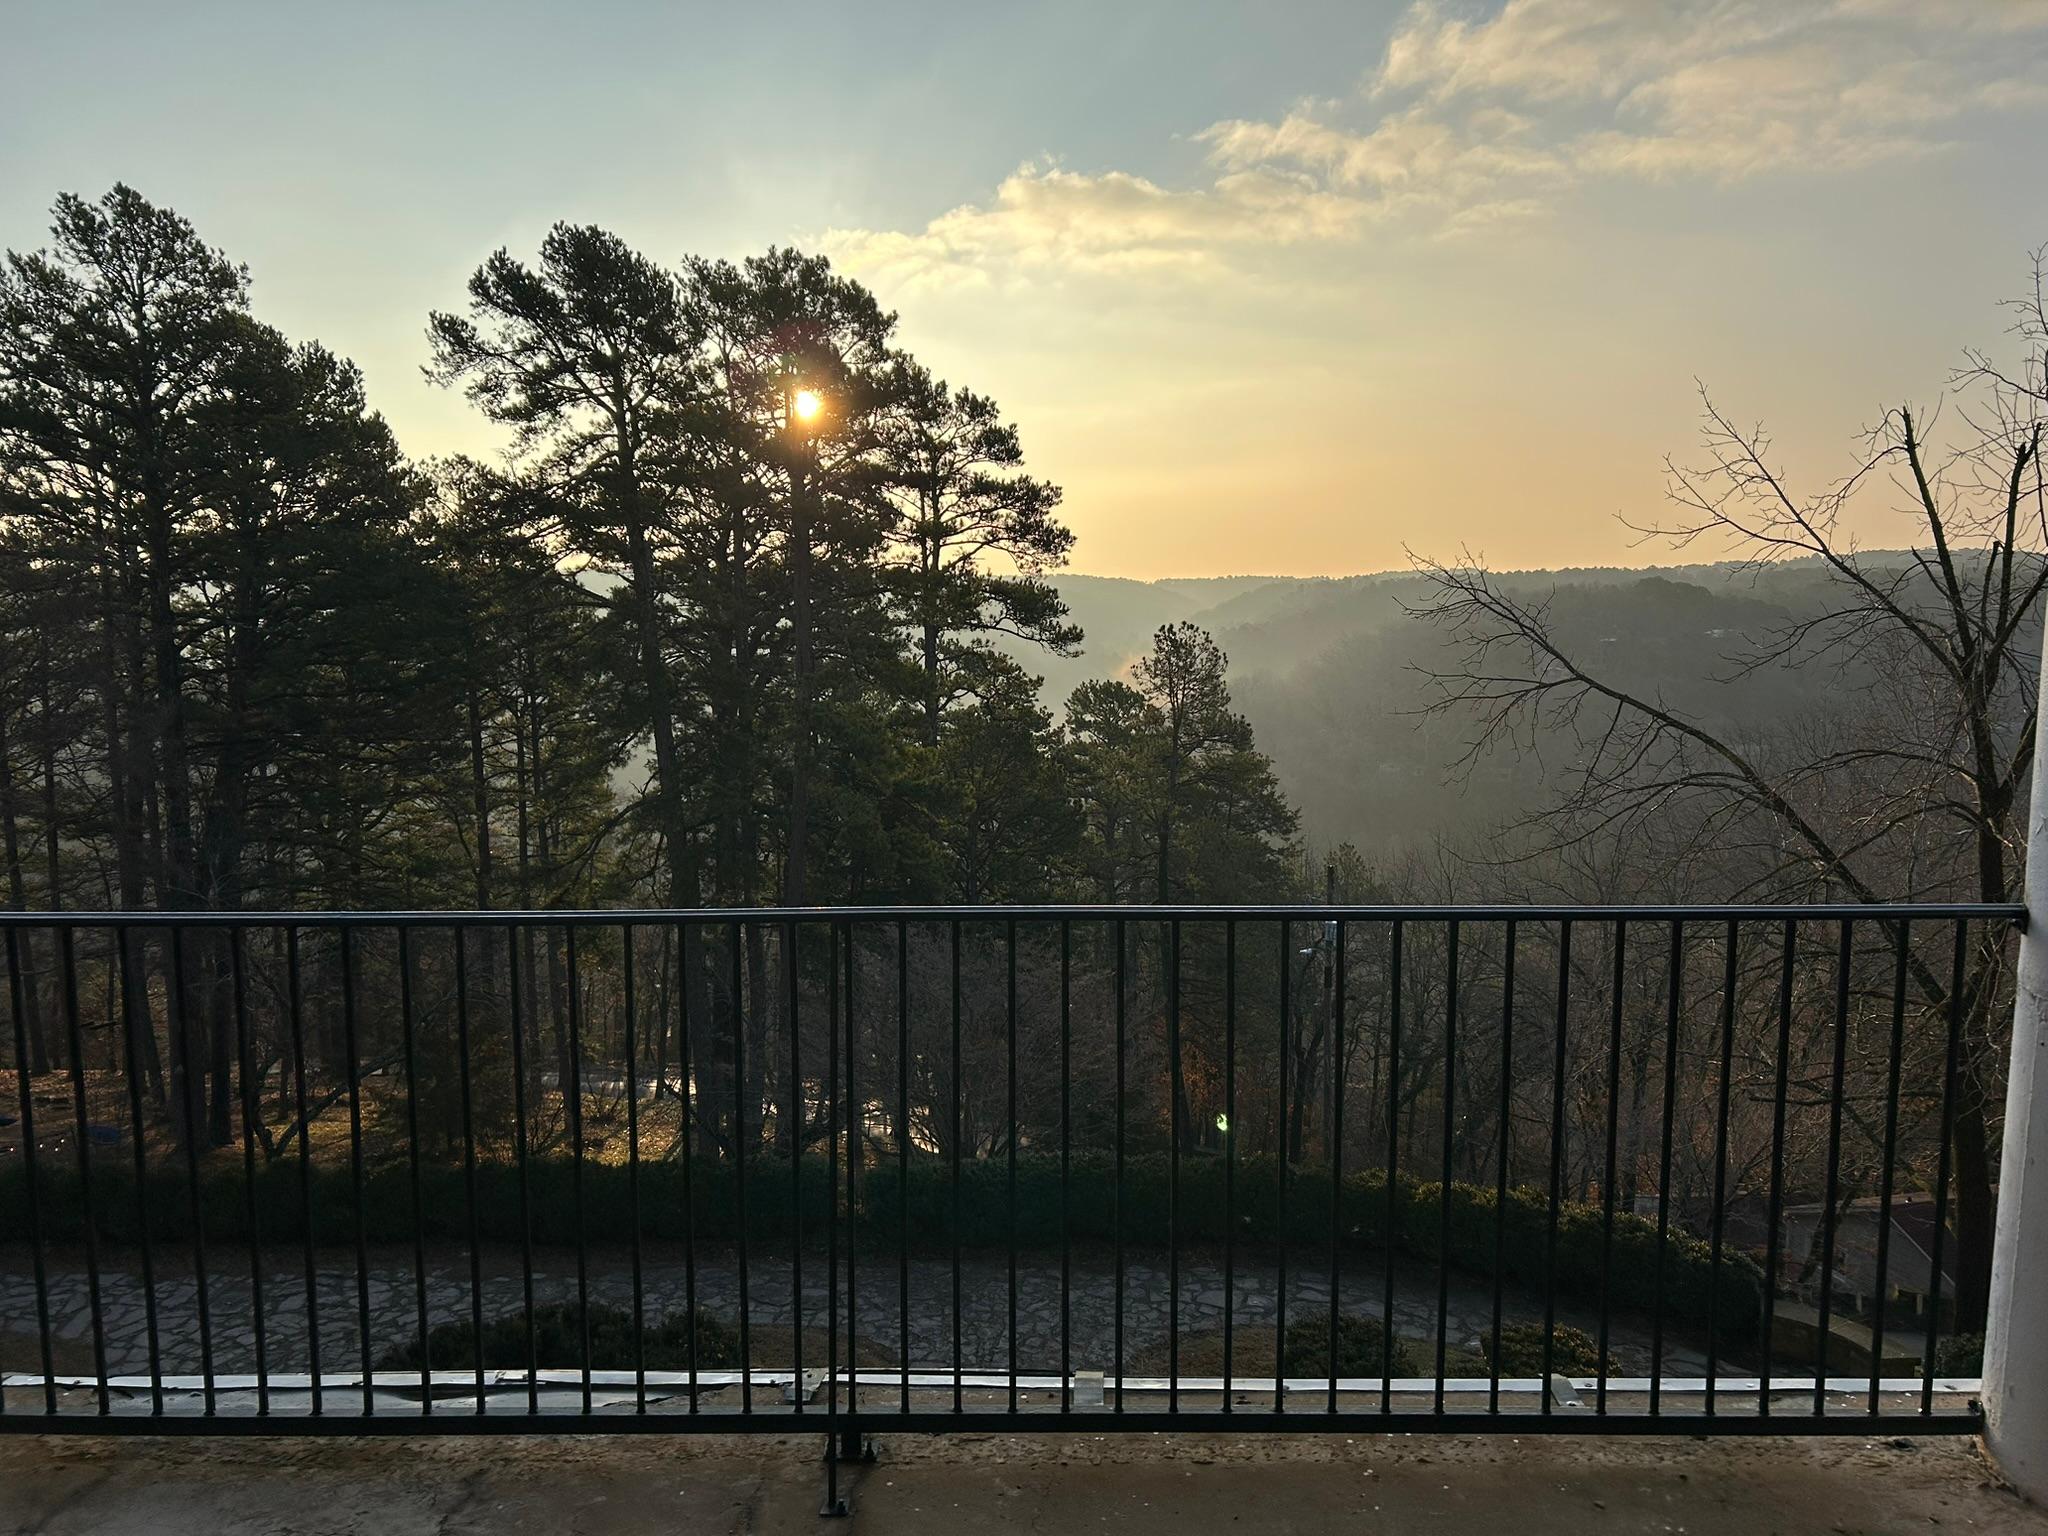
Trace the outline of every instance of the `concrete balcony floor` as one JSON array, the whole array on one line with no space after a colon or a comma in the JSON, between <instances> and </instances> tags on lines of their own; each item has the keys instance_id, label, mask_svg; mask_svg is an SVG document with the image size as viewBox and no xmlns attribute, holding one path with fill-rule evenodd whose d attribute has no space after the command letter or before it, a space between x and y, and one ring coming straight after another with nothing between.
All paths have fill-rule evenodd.
<instances>
[{"instance_id":1,"label":"concrete balcony floor","mask_svg":"<svg viewBox=\"0 0 2048 1536\"><path fill-rule=\"evenodd\" d=\"M2048 1536L2048 1517L2006 1491L1968 1438L1795 1439L1382 1436L884 1436L877 1463L842 1470L855 1515L847 1524L820 1523L820 1437L556 1439L266 1440L19 1438L0 1440L0 1531L215 1536L367 1532L375 1536L527 1530L611 1536L864 1530L911 1536L986 1529L1190 1536L1200 1532L1471 1532L1507 1536L1624 1532L1799 1536L1810 1533L1983 1533Z\"/></svg>"}]
</instances>

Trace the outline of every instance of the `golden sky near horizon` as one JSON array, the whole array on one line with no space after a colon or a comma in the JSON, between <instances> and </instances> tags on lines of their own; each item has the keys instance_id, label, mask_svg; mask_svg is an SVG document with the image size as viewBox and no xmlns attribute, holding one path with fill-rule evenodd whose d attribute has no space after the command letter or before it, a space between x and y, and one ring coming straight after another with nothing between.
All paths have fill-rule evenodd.
<instances>
[{"instance_id":1,"label":"golden sky near horizon","mask_svg":"<svg viewBox=\"0 0 2048 1536\"><path fill-rule=\"evenodd\" d=\"M426 310L459 304L464 276L495 245L530 253L553 219L604 223L653 255L742 255L776 241L822 248L901 313L904 342L950 379L994 396L1021 425L1033 469L1064 485L1077 569L1108 574L1347 573L1469 550L1502 567L1665 559L1616 520L1657 514L1664 456L1691 448L1700 380L1738 417L1769 422L1794 481L1812 486L1849 466L1857 432L1899 400L1934 405L1965 346L1996 347L2031 248L2048 240L2048 0L1536 0L1251 6L1142 0L1114 13L1064 0L1022 17L890 1L857 15L807 0L775 18L688 18L631 0L592 7L582 25L545 6L371 5L345 23L314 8L209 1L178 13L110 3L30 10L0 68L0 245L40 245L50 198L125 178L251 266L259 315L354 357L410 453L493 452L501 439L458 397L421 380ZM1867 543L1897 542L1875 497L1856 526Z\"/></svg>"}]
</instances>

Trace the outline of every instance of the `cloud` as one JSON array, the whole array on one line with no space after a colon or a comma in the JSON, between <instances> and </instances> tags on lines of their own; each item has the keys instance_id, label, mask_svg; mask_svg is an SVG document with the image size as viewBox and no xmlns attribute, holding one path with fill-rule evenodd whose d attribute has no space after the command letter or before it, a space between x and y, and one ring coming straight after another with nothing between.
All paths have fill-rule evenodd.
<instances>
[{"instance_id":1,"label":"cloud","mask_svg":"<svg viewBox=\"0 0 2048 1536\"><path fill-rule=\"evenodd\" d=\"M1702 32L1719 32L1712 46L1746 46L1751 42L1749 18L1732 14L1746 7L1646 4L1623 0L1509 0L1496 16L1482 21L1448 13L1432 0L1413 5L1396 28L1369 88L1376 97L1412 92L1439 103L1461 98L1511 96L1538 103L1618 96L1631 84L1683 57Z\"/></svg>"},{"instance_id":2,"label":"cloud","mask_svg":"<svg viewBox=\"0 0 2048 1536\"><path fill-rule=\"evenodd\" d=\"M848 267L876 279L918 285L977 283L1075 273L1201 276L1238 270L1264 252L1396 229L1445 239L1540 215L1573 187L1601 180L1696 180L1719 187L1770 174L1832 174L1944 153L1969 135L1973 117L2048 107L2048 0L1511 0L1481 19L1421 0L1402 14L1380 58L1348 98L1304 103L1276 119L1221 120L1193 136L1206 150L1206 180L1180 189L1116 171L1089 175L1043 161L1020 166L987 201L953 209L916 231L830 230L823 241Z\"/></svg>"},{"instance_id":3,"label":"cloud","mask_svg":"<svg viewBox=\"0 0 2048 1536\"><path fill-rule=\"evenodd\" d=\"M828 229L819 242L851 270L909 288L987 282L997 265L1032 273L1200 273L1224 263L1234 248L1331 241L1351 235L1365 208L1303 175L1265 166L1223 171L1199 189L1173 190L1128 173L1081 174L1050 162L1026 163L1004 180L989 203L959 207L933 219L921 232Z\"/></svg>"},{"instance_id":4,"label":"cloud","mask_svg":"<svg viewBox=\"0 0 2048 1536\"><path fill-rule=\"evenodd\" d=\"M1970 113L2029 109L2042 101L2037 75L2048 54L2048 0L1946 5L1932 0L1704 0L1652 5L1619 0L1511 0L1486 21L1449 14L1436 0L1423 0L1404 15L1361 95L1376 119L1347 125L1342 108L1313 122L1275 124L1263 154L1248 154L1252 124L1209 130L1218 153L1239 168L1319 165L1369 171L1391 129L1426 138L1446 203L1459 207L1519 183L1521 194L1599 177L1698 177L1724 184L1776 171L1827 172L1940 153Z\"/></svg>"}]
</instances>

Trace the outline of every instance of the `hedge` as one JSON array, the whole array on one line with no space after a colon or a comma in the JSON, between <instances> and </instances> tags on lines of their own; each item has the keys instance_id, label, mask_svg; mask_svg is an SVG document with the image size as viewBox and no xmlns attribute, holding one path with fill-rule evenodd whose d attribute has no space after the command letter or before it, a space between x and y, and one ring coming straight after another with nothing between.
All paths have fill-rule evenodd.
<instances>
[{"instance_id":1,"label":"hedge","mask_svg":"<svg viewBox=\"0 0 2048 1536\"><path fill-rule=\"evenodd\" d=\"M738 1340L730 1327L708 1313L696 1315L694 1353L689 1312L644 1318L645 1328L636 1335L630 1311L597 1303L588 1310L588 1364L594 1369L684 1370L694 1364L705 1371L739 1365ZM429 1332L424 1363L418 1338L386 1352L378 1361L378 1369L458 1369L478 1363L478 1338L472 1323L466 1319L437 1325ZM536 1306L531 1318L533 1357L542 1363L584 1360L584 1315L574 1303ZM524 1369L528 1360L528 1319L524 1311L498 1317L484 1324L481 1364L488 1369Z\"/></svg>"},{"instance_id":2,"label":"hedge","mask_svg":"<svg viewBox=\"0 0 2048 1536\"><path fill-rule=\"evenodd\" d=\"M1658 1236L1654 1221L1621 1211L1612 1216L1611 1257L1599 1206L1567 1201L1558 1211L1554 1271L1558 1293L1587 1299L1604 1293L1616 1308L1649 1311L1659 1296ZM1013 1213L1010 1168L1002 1157L963 1160L957 1193L958 1239L963 1248L1050 1247L1062 1240L1061 1174L1058 1157L1032 1152L1017 1159ZM1755 1337L1763 1295L1760 1271L1746 1256L1725 1252L1717 1274L1706 1242L1673 1230L1664 1251L1660 1289L1667 1318L1703 1331L1713 1316L1722 1343L1735 1346ZM579 1224L574 1163L553 1156L528 1162L532 1239L547 1244L625 1242L634 1230L628 1170L620 1165L585 1163ZM946 1160L919 1157L904 1181L892 1160L866 1167L858 1180L858 1230L869 1241L891 1244L904 1232L913 1250L944 1251L954 1240L955 1191ZM694 1204L696 1238L731 1242L739 1232L739 1192L731 1164L693 1159L689 1201L680 1163L648 1162L639 1169L640 1233L654 1241L681 1241ZM765 1158L749 1163L745 1195L749 1240L766 1248L789 1243L793 1213L810 1234L821 1234L834 1204L832 1169L812 1155L797 1165ZM110 1162L93 1168L94 1228L108 1242L133 1243L144 1217L153 1241L190 1241L190 1201L181 1169L155 1169L139 1207L130 1166ZM1546 1193L1516 1187L1500 1220L1502 1273L1523 1287L1541 1289L1551 1273ZM1092 1151L1073 1156L1066 1211L1067 1235L1076 1243L1106 1243L1117 1236L1119 1197L1112 1158ZM1172 1171L1167 1157L1149 1154L1126 1162L1121 1193L1121 1235L1129 1244L1163 1245L1168 1239ZM1185 1244L1221 1243L1226 1229L1225 1166L1214 1156L1188 1156L1179 1170L1178 1237ZM1453 1266L1485 1277L1493 1273L1498 1208L1492 1187L1450 1185L1449 1258ZM1438 1258L1443 1186L1401 1175L1393 1187L1393 1248L1398 1255L1433 1266ZM364 1236L371 1243L410 1242L415 1227L411 1171L401 1162L366 1170L361 1208ZM297 1160L286 1157L256 1170L257 1222L265 1242L302 1242L307 1226ZM1236 1167L1235 1239L1249 1246L1269 1246L1281 1235L1276 1163L1248 1158ZM241 1245L250 1239L248 1194L240 1164L218 1164L200 1176L200 1207L207 1240ZM1368 1251L1387 1248L1389 1210L1384 1174L1371 1169L1342 1179L1338 1213L1345 1242ZM420 1225L429 1240L465 1241L471 1221L461 1169L435 1165L420 1169ZM475 1225L485 1241L517 1242L521 1234L517 1167L490 1162L476 1169ZM352 1244L357 1221L352 1172L344 1165L312 1168L312 1236L318 1244ZM1331 1228L1329 1172L1293 1169L1288 1179L1284 1234L1288 1243L1327 1244ZM77 1241L85 1230L76 1170L45 1167L39 1180L45 1241ZM18 1162L0 1169L0 1237L27 1237L26 1171Z\"/></svg>"},{"instance_id":3,"label":"hedge","mask_svg":"<svg viewBox=\"0 0 2048 1536\"><path fill-rule=\"evenodd\" d=\"M1335 1367L1331 1366L1330 1333L1326 1320L1310 1319L1291 1325L1286 1332L1281 1375L1289 1377L1394 1377L1414 1375L1416 1369L1412 1354L1398 1338L1394 1341L1390 1356L1381 1320L1344 1314L1338 1321Z\"/></svg>"},{"instance_id":4,"label":"hedge","mask_svg":"<svg viewBox=\"0 0 2048 1536\"><path fill-rule=\"evenodd\" d=\"M1547 1338L1544 1326L1536 1323L1512 1323L1503 1325L1499 1339L1499 1374L1505 1377L1530 1377L1543 1375L1547 1351L1551 1371L1569 1376L1594 1375L1601 1369L1598 1342L1582 1330L1563 1324L1555 1325L1552 1337ZM1494 1353L1494 1342L1490 1335L1481 1338L1481 1351L1491 1363ZM1608 1375L1618 1375L1610 1358Z\"/></svg>"},{"instance_id":5,"label":"hedge","mask_svg":"<svg viewBox=\"0 0 2048 1536\"><path fill-rule=\"evenodd\" d=\"M1599 1295L1604 1271L1609 1302L1619 1309L1653 1310L1660 1294L1657 1223L1632 1213L1614 1213L1610 1252L1599 1205L1566 1201L1559 1207L1554 1272L1558 1292L1583 1298ZM1660 1290L1666 1317L1705 1331L1718 1293L1717 1335L1728 1346L1750 1341L1760 1324L1762 1275L1750 1258L1724 1250L1717 1279L1708 1242L1673 1230L1666 1238ZM893 1238L904 1215L912 1247L939 1248L949 1241L952 1194L943 1163L912 1163L906 1202L895 1166L878 1165L863 1174L864 1224L879 1236ZM1526 1187L1510 1189L1501 1234L1501 1268L1509 1280L1540 1290L1550 1273L1547 1192ZM1012 1234L1006 1164L998 1158L962 1164L960 1240L965 1247L1003 1246ZM1454 1267L1486 1277L1494 1271L1497 1193L1489 1187L1454 1182L1450 1188L1449 1258ZM1181 1242L1221 1243L1231 1211L1221 1159L1184 1157L1179 1177L1178 1225ZM1128 1161L1123 1184L1123 1234L1127 1241L1161 1246L1168 1239L1170 1166L1167 1158L1150 1156ZM1058 1159L1033 1155L1019 1158L1014 1231L1023 1247L1046 1247L1061 1239ZM1074 1156L1068 1208L1069 1235L1077 1242L1110 1241L1116 1234L1117 1187L1110 1158ZM1434 1265L1439 1254L1443 1185L1396 1175L1393 1216L1396 1253ZM1277 1166L1271 1159L1242 1160L1236 1169L1235 1234L1238 1242L1268 1246L1280 1235ZM1343 1178L1339 1208L1342 1234L1354 1246L1379 1251L1387 1247L1388 1204L1384 1172L1373 1169ZM1330 1230L1329 1172L1292 1168L1288 1178L1284 1233L1289 1243L1326 1245Z\"/></svg>"}]
</instances>

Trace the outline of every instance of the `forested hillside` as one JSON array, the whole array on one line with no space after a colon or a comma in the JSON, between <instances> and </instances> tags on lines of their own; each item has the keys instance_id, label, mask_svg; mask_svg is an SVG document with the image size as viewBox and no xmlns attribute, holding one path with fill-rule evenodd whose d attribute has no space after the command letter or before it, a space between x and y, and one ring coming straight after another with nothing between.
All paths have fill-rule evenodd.
<instances>
[{"instance_id":1,"label":"forested hillside","mask_svg":"<svg viewBox=\"0 0 2048 1536\"><path fill-rule=\"evenodd\" d=\"M1228 654L1235 693L1290 800L1300 809L1306 841L1319 848L1348 843L1382 862L1430 850L1442 841L1475 852L1506 822L1542 809L1565 742L1549 741L1548 757L1495 750L1461 762L1471 737L1470 720L1422 714L1431 696L1430 674L1445 666L1444 637L1414 610L1428 598L1426 578L1407 571L1337 579L1258 577L1143 582L1063 573L1052 580L1086 639L1075 657L1039 657L1047 702L1056 704L1081 676L1114 675L1150 646L1150 628L1167 621L1192 622L1212 634ZM1765 737L1828 715L1851 716L1868 707L1869 666L1746 669L1743 660L1781 626L1818 616L1837 595L1824 567L1804 560L1757 572L1730 564L1510 573L1499 578L1511 590L1544 596L1564 638L1610 665L1617 677L1727 731ZM1879 552L1865 557L1875 571L1907 570L1911 555Z\"/></svg>"}]
</instances>

